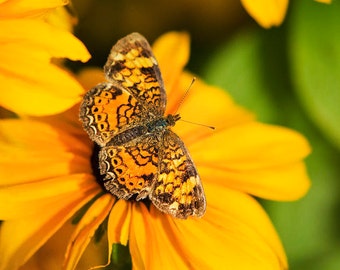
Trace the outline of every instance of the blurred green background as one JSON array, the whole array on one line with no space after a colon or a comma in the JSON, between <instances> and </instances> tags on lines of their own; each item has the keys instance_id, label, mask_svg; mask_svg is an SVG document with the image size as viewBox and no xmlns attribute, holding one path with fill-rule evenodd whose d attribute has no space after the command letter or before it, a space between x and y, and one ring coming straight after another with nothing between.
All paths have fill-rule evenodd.
<instances>
[{"instance_id":1,"label":"blurred green background","mask_svg":"<svg viewBox=\"0 0 340 270\"><path fill-rule=\"evenodd\" d=\"M72 1L79 20L75 33L86 44L93 57L89 64L99 66L103 66L112 45L120 38L134 31L141 32L150 42L168 30L184 30L190 33L192 40L191 58L187 68L201 77L207 82L227 89L237 102L256 113L260 121L290 127L303 133L311 143L314 152L307 159L308 170L312 181L312 187L307 196L296 202L277 202L261 201L271 217L283 242L289 261L290 269L309 269L340 270L340 154L340 3L336 0L329 6L310 0L291 1L284 23L279 27L268 30L261 28L244 10L239 0L221 0L205 1L201 0L145 1L76 0Z\"/></svg>"}]
</instances>

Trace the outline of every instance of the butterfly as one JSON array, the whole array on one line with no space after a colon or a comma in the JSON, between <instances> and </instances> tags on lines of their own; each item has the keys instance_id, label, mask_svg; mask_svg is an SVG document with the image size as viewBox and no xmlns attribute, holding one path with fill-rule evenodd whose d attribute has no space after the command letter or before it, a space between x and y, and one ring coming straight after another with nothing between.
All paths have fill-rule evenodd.
<instances>
[{"instance_id":1,"label":"butterfly","mask_svg":"<svg viewBox=\"0 0 340 270\"><path fill-rule=\"evenodd\" d=\"M121 39L113 46L104 67L107 82L100 83L85 94L80 106L80 119L86 132L93 141L99 145L99 166L100 172L103 176L103 185L106 190L120 199L130 200L134 199L138 201L148 198L158 210L178 218L185 219L190 216L202 217L206 210L206 200L202 184L196 168L184 143L171 129L180 118L179 114L164 115L167 102L167 98L163 81L157 61L147 40L138 33L133 33Z\"/></svg>"}]
</instances>

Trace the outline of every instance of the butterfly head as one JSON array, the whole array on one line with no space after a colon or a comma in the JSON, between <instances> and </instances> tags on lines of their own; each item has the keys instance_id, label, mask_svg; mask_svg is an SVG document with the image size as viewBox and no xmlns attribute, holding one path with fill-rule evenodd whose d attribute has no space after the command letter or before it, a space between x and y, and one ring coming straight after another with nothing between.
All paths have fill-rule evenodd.
<instances>
[{"instance_id":1,"label":"butterfly head","mask_svg":"<svg viewBox=\"0 0 340 270\"><path fill-rule=\"evenodd\" d=\"M181 118L179 114L172 115L170 114L166 116L165 119L165 120L167 124L167 126L174 126L177 121Z\"/></svg>"}]
</instances>

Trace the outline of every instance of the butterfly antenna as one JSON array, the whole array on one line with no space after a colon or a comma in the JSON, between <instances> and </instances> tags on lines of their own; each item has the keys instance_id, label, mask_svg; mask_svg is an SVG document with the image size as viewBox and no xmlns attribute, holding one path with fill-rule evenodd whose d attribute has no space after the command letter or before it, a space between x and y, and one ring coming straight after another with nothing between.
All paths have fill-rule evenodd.
<instances>
[{"instance_id":1,"label":"butterfly antenna","mask_svg":"<svg viewBox=\"0 0 340 270\"><path fill-rule=\"evenodd\" d=\"M174 114L178 114L177 113L179 109L183 103L189 92L189 91L196 80L196 76L195 78L194 76L189 86L179 102Z\"/></svg>"},{"instance_id":2,"label":"butterfly antenna","mask_svg":"<svg viewBox=\"0 0 340 270\"><path fill-rule=\"evenodd\" d=\"M189 86L179 102L174 114L176 114L183 103L189 92L189 91L196 80L196 76L195 78L194 76ZM180 121L201 126L206 127L213 130L216 128L213 126L211 126L199 123L189 121L181 119L180 120Z\"/></svg>"},{"instance_id":3,"label":"butterfly antenna","mask_svg":"<svg viewBox=\"0 0 340 270\"><path fill-rule=\"evenodd\" d=\"M209 128L210 129L215 130L215 127L213 126L211 126L199 123L189 121L181 119L179 120L187 123L188 123L197 125Z\"/></svg>"}]
</instances>

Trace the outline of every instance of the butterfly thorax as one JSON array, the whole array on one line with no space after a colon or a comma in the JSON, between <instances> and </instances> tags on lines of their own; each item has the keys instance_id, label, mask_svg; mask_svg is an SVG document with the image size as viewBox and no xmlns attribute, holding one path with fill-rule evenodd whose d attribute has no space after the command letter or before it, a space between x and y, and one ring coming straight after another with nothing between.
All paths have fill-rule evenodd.
<instances>
[{"instance_id":1,"label":"butterfly thorax","mask_svg":"<svg viewBox=\"0 0 340 270\"><path fill-rule=\"evenodd\" d=\"M142 136L150 134L156 134L160 133L166 129L167 127L174 126L175 124L180 118L179 114L173 115L170 114L165 117L163 117L157 118L145 124L138 125L134 127L125 130L119 133L112 138L110 142L108 142L108 145L118 146L120 145L124 145Z\"/></svg>"},{"instance_id":2,"label":"butterfly thorax","mask_svg":"<svg viewBox=\"0 0 340 270\"><path fill-rule=\"evenodd\" d=\"M162 117L147 123L146 125L148 134L149 133L155 133L160 132L166 128L167 127L174 126L175 124L180 118L179 114L173 115L170 114L165 117Z\"/></svg>"}]
</instances>

